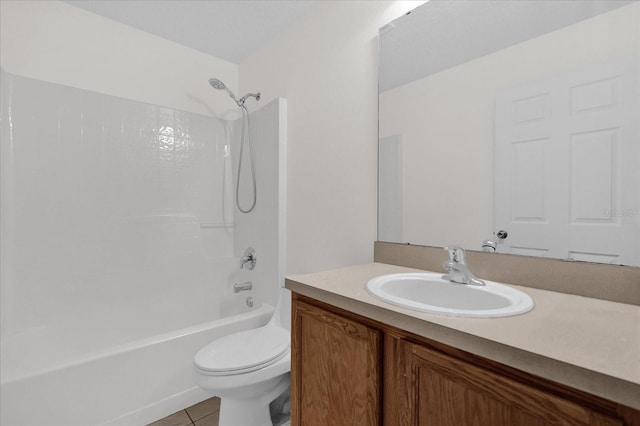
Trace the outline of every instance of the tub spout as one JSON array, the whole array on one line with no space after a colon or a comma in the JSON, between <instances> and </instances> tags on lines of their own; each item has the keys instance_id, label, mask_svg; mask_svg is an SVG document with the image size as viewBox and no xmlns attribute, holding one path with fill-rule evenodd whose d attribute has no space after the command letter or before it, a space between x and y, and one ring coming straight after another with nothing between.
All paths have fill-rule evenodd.
<instances>
[{"instance_id":1,"label":"tub spout","mask_svg":"<svg viewBox=\"0 0 640 426\"><path fill-rule=\"evenodd\" d=\"M238 293L242 291L247 291L252 289L252 284L251 280L243 283L234 283L233 288L234 293Z\"/></svg>"}]
</instances>

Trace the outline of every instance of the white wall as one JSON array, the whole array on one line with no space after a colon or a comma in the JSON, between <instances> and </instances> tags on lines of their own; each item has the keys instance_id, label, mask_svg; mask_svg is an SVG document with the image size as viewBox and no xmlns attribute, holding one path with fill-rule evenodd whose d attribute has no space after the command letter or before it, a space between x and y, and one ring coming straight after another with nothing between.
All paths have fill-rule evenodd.
<instances>
[{"instance_id":1,"label":"white wall","mask_svg":"<svg viewBox=\"0 0 640 426\"><path fill-rule=\"evenodd\" d=\"M377 33L379 27L418 5L423 1L321 1L313 11L240 65L241 92L262 91L261 106L280 96L288 99L288 136L287 273L321 270L371 260L373 243L376 237L377 89ZM9 72L160 105L228 118L228 100L209 89L207 81L212 75L221 78L235 91L237 85L236 66L57 1L2 1L1 65Z\"/></svg>"},{"instance_id":2,"label":"white wall","mask_svg":"<svg viewBox=\"0 0 640 426\"><path fill-rule=\"evenodd\" d=\"M626 6L508 48L385 92L380 95L380 138L402 134L404 167L403 242L441 246L458 243L467 248L479 250L483 240L490 237L493 230L493 150L494 98L498 91L583 67L638 52L640 40L638 21L640 17L640 3Z\"/></svg>"},{"instance_id":3,"label":"white wall","mask_svg":"<svg viewBox=\"0 0 640 426\"><path fill-rule=\"evenodd\" d=\"M186 47L55 0L37 1L4 1L0 1L0 65L7 71L15 74L97 92L187 111L226 118L225 114L234 109L227 96L222 96L208 85L208 79L212 77L221 78L233 91L237 89L237 65Z\"/></svg>"},{"instance_id":4,"label":"white wall","mask_svg":"<svg viewBox=\"0 0 640 426\"><path fill-rule=\"evenodd\" d=\"M377 92L378 28L422 2L362 1L321 1L312 12L240 64L241 92L262 91L264 103L280 95L288 100L287 199L287 273L304 273L371 261L376 233Z\"/></svg>"},{"instance_id":5,"label":"white wall","mask_svg":"<svg viewBox=\"0 0 640 426\"><path fill-rule=\"evenodd\" d=\"M0 64L5 71L18 76L13 87L13 134L11 141L3 134L3 153L13 147L10 155L3 155L3 202L3 225L13 233L26 218L43 217L50 221L71 204L78 204L64 220L80 229L67 233L67 243L60 247L53 236L70 230L41 220L32 220L41 227L25 226L33 240L21 238L22 244L35 244L45 250L49 243L61 261L54 263L55 256L40 256L38 260L47 259L50 265L32 267L16 257L3 257L3 265L35 271L45 276L54 268L65 281L64 272L81 274L83 269L102 265L99 250L115 241L97 239L105 224L90 226L85 222L98 219L93 212L98 212L106 224L143 216L157 222L163 213L191 213L201 222L220 224L222 211L213 208L220 204L221 194L222 146L227 142L224 121L209 119L204 115L232 118L236 109L226 95L209 87L208 78L217 76L236 89L238 66L129 27L58 1L1 1L0 6ZM201 231L206 256L211 258L232 257L233 235L218 227ZM43 310L33 306L33 316L18 303L11 303L21 319L14 322L18 327L44 318ZM5 266L2 278L3 296L7 296L7 287L26 293L34 289L10 277ZM68 267L75 258L64 253L76 250L85 261L81 267ZM112 266L84 280L115 273L119 268ZM185 159L185 143L191 143L189 164L176 165ZM136 247L132 233L124 246L128 250ZM33 292L46 302L47 292ZM47 291L57 291L50 278ZM3 95L8 95L6 81L3 76ZM158 239L163 231L155 229L153 236ZM144 233L152 229L141 226L137 230ZM204 114L197 117L179 110ZM3 297L3 307L7 307L7 297Z\"/></svg>"}]
</instances>

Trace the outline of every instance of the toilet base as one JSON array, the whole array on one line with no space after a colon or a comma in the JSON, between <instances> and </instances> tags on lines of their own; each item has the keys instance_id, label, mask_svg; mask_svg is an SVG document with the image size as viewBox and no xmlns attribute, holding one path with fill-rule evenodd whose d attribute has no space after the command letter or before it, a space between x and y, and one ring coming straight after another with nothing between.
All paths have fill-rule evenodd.
<instances>
[{"instance_id":1,"label":"toilet base","mask_svg":"<svg viewBox=\"0 0 640 426\"><path fill-rule=\"evenodd\" d=\"M284 392L289 387L290 379L289 374L284 374L278 384L268 392L254 398L243 399L226 397L222 396L219 417L219 426L273 426L271 419L269 404Z\"/></svg>"}]
</instances>

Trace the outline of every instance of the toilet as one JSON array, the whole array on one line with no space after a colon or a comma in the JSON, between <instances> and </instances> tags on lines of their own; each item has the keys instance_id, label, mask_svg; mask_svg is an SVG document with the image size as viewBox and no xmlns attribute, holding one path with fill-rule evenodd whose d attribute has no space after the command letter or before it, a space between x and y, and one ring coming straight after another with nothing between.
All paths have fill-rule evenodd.
<instances>
[{"instance_id":1,"label":"toilet","mask_svg":"<svg viewBox=\"0 0 640 426\"><path fill-rule=\"evenodd\" d=\"M195 378L197 385L203 389L221 398L219 426L272 426L270 404L289 389L290 381L290 291L280 287L280 293L274 314L266 326L231 334L215 340L198 351L194 357ZM279 423L284 426L288 423Z\"/></svg>"}]
</instances>

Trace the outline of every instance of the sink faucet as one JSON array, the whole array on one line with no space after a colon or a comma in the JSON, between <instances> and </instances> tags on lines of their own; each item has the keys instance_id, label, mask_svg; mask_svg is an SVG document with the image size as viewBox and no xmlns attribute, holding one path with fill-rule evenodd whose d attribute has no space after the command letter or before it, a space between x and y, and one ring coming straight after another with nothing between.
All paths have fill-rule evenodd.
<instances>
[{"instance_id":1,"label":"sink faucet","mask_svg":"<svg viewBox=\"0 0 640 426\"><path fill-rule=\"evenodd\" d=\"M481 286L485 285L484 281L475 277L468 268L465 262L465 252L462 247L455 245L453 246L445 247L449 254L449 260L445 262L443 266L447 270L448 274L443 275L442 278L449 281L462 284L469 284Z\"/></svg>"}]
</instances>

